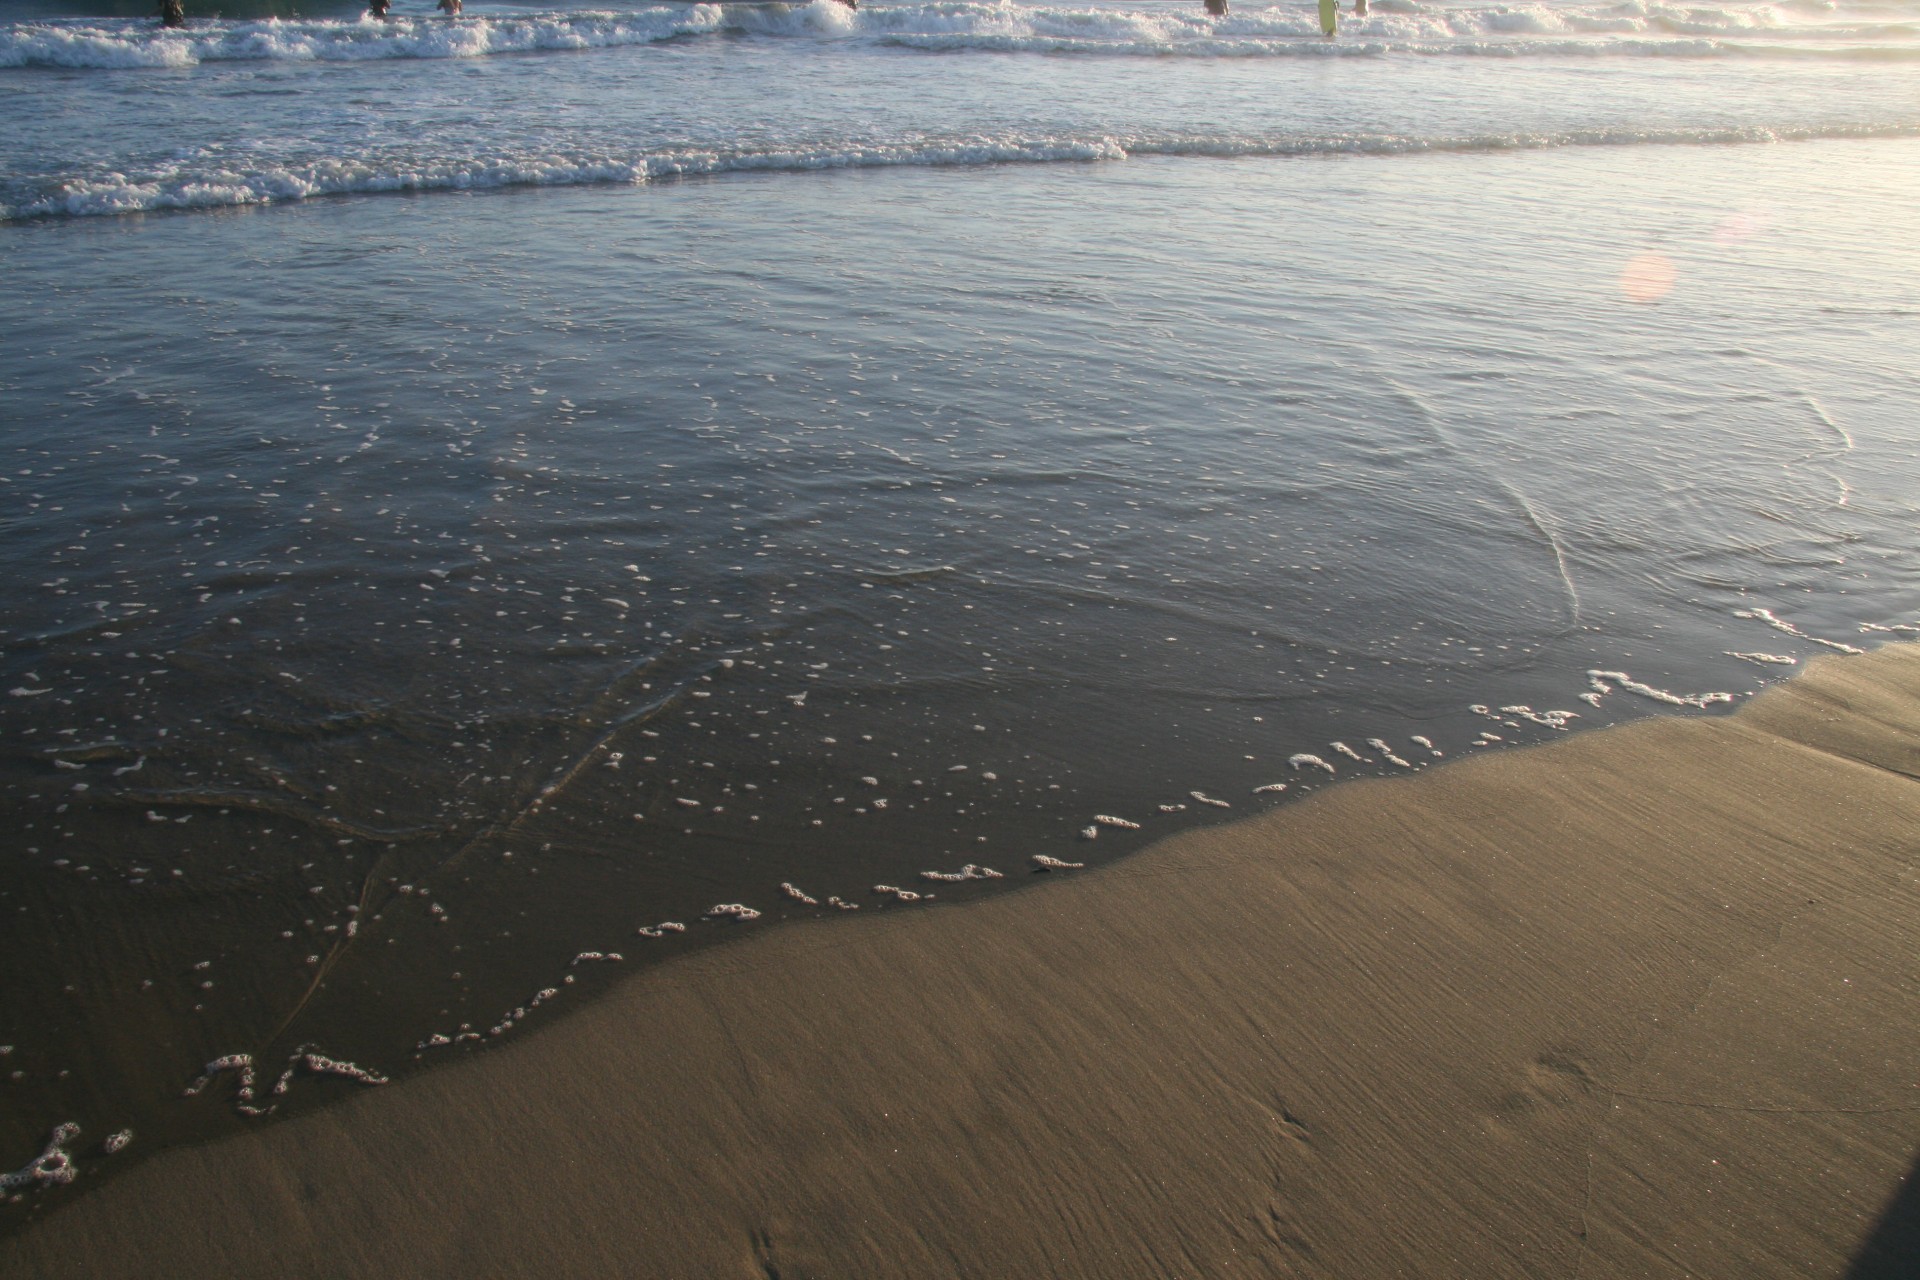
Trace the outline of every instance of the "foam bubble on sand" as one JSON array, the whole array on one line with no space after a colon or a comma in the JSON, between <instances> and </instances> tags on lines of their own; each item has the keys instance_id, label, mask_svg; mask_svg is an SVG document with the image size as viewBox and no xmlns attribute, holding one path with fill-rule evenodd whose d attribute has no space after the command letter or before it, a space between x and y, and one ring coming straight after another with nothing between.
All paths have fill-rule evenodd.
<instances>
[{"instance_id":1,"label":"foam bubble on sand","mask_svg":"<svg viewBox=\"0 0 1920 1280\"><path fill-rule=\"evenodd\" d=\"M1835 649L1841 652L1855 655L1864 653L1864 649L1842 642L1813 636L1793 624L1778 617L1766 608L1757 607L1750 610L1736 610L1733 615L1738 618L1759 620L1785 634Z\"/></svg>"},{"instance_id":2,"label":"foam bubble on sand","mask_svg":"<svg viewBox=\"0 0 1920 1280\"><path fill-rule=\"evenodd\" d=\"M272 1105L259 1105L256 1101L257 1071L252 1055L241 1053L221 1056L207 1063L202 1072L185 1090L185 1096L197 1096L219 1075L229 1072L238 1073L239 1084L235 1097L235 1108L239 1113L250 1117L266 1115L274 1109ZM286 1067L271 1088L271 1093L277 1097L286 1094L298 1071L303 1069L313 1074L337 1075L370 1085L388 1084L388 1078L366 1068L313 1051L310 1046L302 1046L289 1056Z\"/></svg>"},{"instance_id":3,"label":"foam bubble on sand","mask_svg":"<svg viewBox=\"0 0 1920 1280\"><path fill-rule=\"evenodd\" d=\"M1090 825L1081 828L1079 833L1082 839L1087 840L1092 840L1098 837L1099 833L1099 828L1095 825Z\"/></svg>"},{"instance_id":4,"label":"foam bubble on sand","mask_svg":"<svg viewBox=\"0 0 1920 1280\"><path fill-rule=\"evenodd\" d=\"M1322 769L1331 774L1335 772L1334 767L1319 756L1309 753L1298 753L1289 757L1289 765L1297 771L1301 769L1310 767Z\"/></svg>"},{"instance_id":5,"label":"foam bubble on sand","mask_svg":"<svg viewBox=\"0 0 1920 1280\"><path fill-rule=\"evenodd\" d=\"M502 1036L542 1004L558 996L561 989L551 987L540 990L524 1004L509 1011L485 1033L496 1038ZM416 1052L483 1039L481 1033L472 1030L470 1024L463 1024L455 1034L433 1033L415 1045ZM364 1079L368 1083L385 1083L384 1078L368 1078L351 1064L334 1063L328 1059L318 1059L317 1055L307 1054L307 1068L313 1071L323 1070ZM625 956L616 952L582 951L569 962L570 968L589 962L623 962ZM637 931L644 935L658 937L669 931L684 932L686 926L673 922L665 922L654 929L642 928ZM284 1092L285 1084L292 1074L291 1066L274 1092ZM563 985L574 984L575 978L570 974L562 978Z\"/></svg>"},{"instance_id":6,"label":"foam bubble on sand","mask_svg":"<svg viewBox=\"0 0 1920 1280\"><path fill-rule=\"evenodd\" d=\"M805 905L813 906L819 905L818 900L806 893L790 882L782 882L780 888L787 896Z\"/></svg>"},{"instance_id":7,"label":"foam bubble on sand","mask_svg":"<svg viewBox=\"0 0 1920 1280\"><path fill-rule=\"evenodd\" d=\"M973 864L967 864L957 873L948 873L929 871L921 871L921 877L928 880L948 882L960 882L979 879L996 879L1003 878L1002 873L991 868Z\"/></svg>"},{"instance_id":8,"label":"foam bubble on sand","mask_svg":"<svg viewBox=\"0 0 1920 1280\"><path fill-rule=\"evenodd\" d=\"M9 1191L18 1188L69 1184L78 1174L66 1146L81 1133L79 1124L68 1122L56 1126L42 1152L15 1173L0 1173L0 1191Z\"/></svg>"},{"instance_id":9,"label":"foam bubble on sand","mask_svg":"<svg viewBox=\"0 0 1920 1280\"><path fill-rule=\"evenodd\" d=\"M1684 695L1661 689L1635 680L1625 672L1593 669L1587 672L1591 691L1581 697L1597 707L1602 697L1617 689L1669 705L1702 708L1718 703L1731 703L1732 694L1724 692L1712 692L1696 695Z\"/></svg>"},{"instance_id":10,"label":"foam bubble on sand","mask_svg":"<svg viewBox=\"0 0 1920 1280\"><path fill-rule=\"evenodd\" d=\"M1083 868L1086 863L1067 861L1044 854L1034 854L1031 860L1039 870L1075 869Z\"/></svg>"},{"instance_id":11,"label":"foam bubble on sand","mask_svg":"<svg viewBox=\"0 0 1920 1280\"><path fill-rule=\"evenodd\" d=\"M642 936L653 938L663 937L668 933L684 933L687 929L683 923L671 921L665 921L655 926L650 927L642 926L635 931Z\"/></svg>"},{"instance_id":12,"label":"foam bubble on sand","mask_svg":"<svg viewBox=\"0 0 1920 1280\"><path fill-rule=\"evenodd\" d=\"M923 898L932 898L931 894L923 895L917 892L886 884L877 884L873 886L873 893L884 895L891 895L903 902L919 901Z\"/></svg>"},{"instance_id":13,"label":"foam bubble on sand","mask_svg":"<svg viewBox=\"0 0 1920 1280\"><path fill-rule=\"evenodd\" d=\"M1188 792L1190 797L1197 802L1213 807L1230 808L1230 804L1226 801L1208 796L1198 790Z\"/></svg>"},{"instance_id":14,"label":"foam bubble on sand","mask_svg":"<svg viewBox=\"0 0 1920 1280\"><path fill-rule=\"evenodd\" d=\"M762 912L738 903L721 903L714 906L704 913L704 918L715 919L730 919L741 922L750 921L760 917Z\"/></svg>"},{"instance_id":15,"label":"foam bubble on sand","mask_svg":"<svg viewBox=\"0 0 1920 1280\"><path fill-rule=\"evenodd\" d=\"M116 1154L123 1150L131 1143L134 1135L132 1129L122 1129L110 1135L103 1141L102 1148L104 1154L111 1155Z\"/></svg>"},{"instance_id":16,"label":"foam bubble on sand","mask_svg":"<svg viewBox=\"0 0 1920 1280\"><path fill-rule=\"evenodd\" d=\"M1385 739L1375 738L1368 738L1367 742L1369 746L1378 751L1387 762L1401 768L1410 769L1414 767L1407 761L1393 752L1391 745Z\"/></svg>"},{"instance_id":17,"label":"foam bubble on sand","mask_svg":"<svg viewBox=\"0 0 1920 1280\"><path fill-rule=\"evenodd\" d=\"M1425 749L1434 757L1442 757L1444 753L1437 749L1431 739L1421 735L1413 735L1410 740Z\"/></svg>"},{"instance_id":18,"label":"foam bubble on sand","mask_svg":"<svg viewBox=\"0 0 1920 1280\"><path fill-rule=\"evenodd\" d=\"M382 1085L389 1082L388 1078L351 1062L310 1051L300 1051L295 1054L274 1090L278 1094L284 1094L286 1082L291 1079L296 1069L302 1069L314 1075L334 1075L368 1085Z\"/></svg>"},{"instance_id":19,"label":"foam bubble on sand","mask_svg":"<svg viewBox=\"0 0 1920 1280\"><path fill-rule=\"evenodd\" d=\"M1369 763L1369 761L1343 742L1335 741L1329 744L1333 750L1354 760L1361 763Z\"/></svg>"},{"instance_id":20,"label":"foam bubble on sand","mask_svg":"<svg viewBox=\"0 0 1920 1280\"><path fill-rule=\"evenodd\" d=\"M1170 814L1185 811L1186 804L1161 804L1157 806L1159 811L1162 813Z\"/></svg>"},{"instance_id":21,"label":"foam bubble on sand","mask_svg":"<svg viewBox=\"0 0 1920 1280\"><path fill-rule=\"evenodd\" d=\"M1757 664L1790 666L1797 665L1798 659L1792 656L1759 652L1725 651L1726 655Z\"/></svg>"},{"instance_id":22,"label":"foam bubble on sand","mask_svg":"<svg viewBox=\"0 0 1920 1280\"><path fill-rule=\"evenodd\" d=\"M208 1062L204 1068L203 1073L187 1086L184 1096L194 1096L203 1091L217 1075L229 1071L237 1071L240 1075L239 1097L242 1102L250 1103L253 1099L256 1079L253 1060L249 1054L233 1054L219 1057Z\"/></svg>"},{"instance_id":23,"label":"foam bubble on sand","mask_svg":"<svg viewBox=\"0 0 1920 1280\"><path fill-rule=\"evenodd\" d=\"M1281 782L1276 782L1255 787L1251 793L1256 794L1283 792L1288 788L1288 784Z\"/></svg>"},{"instance_id":24,"label":"foam bubble on sand","mask_svg":"<svg viewBox=\"0 0 1920 1280\"><path fill-rule=\"evenodd\" d=\"M1500 707L1501 714L1515 716L1557 730L1566 730L1569 719L1578 718L1578 713L1562 710L1551 710L1536 712L1524 703Z\"/></svg>"},{"instance_id":25,"label":"foam bubble on sand","mask_svg":"<svg viewBox=\"0 0 1920 1280\"><path fill-rule=\"evenodd\" d=\"M559 994L558 988L545 988L538 992L524 1005L518 1006L506 1014L501 1021L489 1029L488 1034L497 1037L502 1036L516 1024L527 1017L531 1011ZM465 1036L455 1036L455 1040L469 1038ZM478 1039L477 1034L470 1037Z\"/></svg>"},{"instance_id":26,"label":"foam bubble on sand","mask_svg":"<svg viewBox=\"0 0 1920 1280\"><path fill-rule=\"evenodd\" d=\"M1141 824L1114 815L1096 814L1093 818L1093 822L1100 825L1125 829L1140 829Z\"/></svg>"}]
</instances>

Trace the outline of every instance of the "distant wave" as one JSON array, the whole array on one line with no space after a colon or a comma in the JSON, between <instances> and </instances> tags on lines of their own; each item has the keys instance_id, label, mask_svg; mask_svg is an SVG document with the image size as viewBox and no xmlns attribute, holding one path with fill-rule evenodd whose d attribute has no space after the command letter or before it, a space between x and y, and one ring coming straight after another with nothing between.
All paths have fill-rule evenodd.
<instances>
[{"instance_id":1,"label":"distant wave","mask_svg":"<svg viewBox=\"0 0 1920 1280\"><path fill-rule=\"evenodd\" d=\"M626 14L599 13L449 21L428 19L241 22L202 24L183 31L163 31L146 21L16 23L0 29L0 67L42 66L72 68L186 67L213 61L347 61L467 58L501 54L647 44L721 29L724 17L719 7L679 5Z\"/></svg>"},{"instance_id":2,"label":"distant wave","mask_svg":"<svg viewBox=\"0 0 1920 1280\"><path fill-rule=\"evenodd\" d=\"M705 175L917 166L950 167L1027 163L1116 161L1134 157L1283 157L1344 154L1382 156L1444 152L1480 152L1581 147L1731 145L1819 140L1920 138L1920 119L1909 123L1796 128L1624 129L1429 137L1355 133L1272 137L1186 134L926 139L894 144L827 146L816 149L673 151L621 157L555 155L401 161L388 157L341 158L250 173L213 169L142 180L118 174L63 182L57 189L0 208L0 220L14 221L273 204L332 195L604 184L633 184Z\"/></svg>"},{"instance_id":3,"label":"distant wave","mask_svg":"<svg viewBox=\"0 0 1920 1280\"><path fill-rule=\"evenodd\" d=\"M34 66L77 68L181 67L223 61L344 61L465 58L502 54L631 46L719 33L856 41L940 51L966 50L1119 56L1229 57L1426 55L1537 57L1566 56L1774 57L1893 60L1920 58L1920 21L1890 21L1887 11L1860 12L1852 23L1821 7L1812 21L1789 22L1790 5L1669 6L1640 3L1424 6L1411 0L1384 0L1368 19L1344 18L1342 40L1322 40L1314 13L1304 2L1240 10L1216 19L1194 5L1083 8L944 0L920 4L870 5L856 12L826 0L794 5L660 4L633 10L478 15L455 23L431 18L205 21L182 31L162 31L146 20L57 19L0 24L0 69Z\"/></svg>"}]
</instances>

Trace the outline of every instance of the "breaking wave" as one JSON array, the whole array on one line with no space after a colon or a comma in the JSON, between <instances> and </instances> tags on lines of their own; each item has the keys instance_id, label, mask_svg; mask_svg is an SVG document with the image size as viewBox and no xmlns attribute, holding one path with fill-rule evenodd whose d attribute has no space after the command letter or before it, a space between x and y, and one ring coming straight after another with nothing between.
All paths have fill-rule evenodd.
<instances>
[{"instance_id":1,"label":"breaking wave","mask_svg":"<svg viewBox=\"0 0 1920 1280\"><path fill-rule=\"evenodd\" d=\"M1644 3L1427 6L1410 0L1383 0L1367 18L1343 17L1342 40L1324 41L1312 7L1296 2L1207 16L1197 3L1133 8L1028 6L955 0L849 9L830 0L801 4L656 4L620 11L493 12L455 21L419 17L198 21L181 31L159 30L150 20L60 18L0 23L0 68L174 68L227 61L347 61L462 58L631 46L720 34L844 41L929 50L1167 57L1379 56L1388 54L1531 57L1829 58L1839 60L1920 59L1920 14L1905 6L1855 9L1768 4L1685 7Z\"/></svg>"},{"instance_id":2,"label":"breaking wave","mask_svg":"<svg viewBox=\"0 0 1920 1280\"><path fill-rule=\"evenodd\" d=\"M26 196L0 212L5 220L96 216L272 204L333 195L640 183L708 175L901 167L948 167L1035 163L1119 161L1134 157L1236 158L1329 155L1389 156L1443 152L1482 152L1580 147L1727 145L1870 138L1920 138L1920 119L1908 123L1794 128L1619 129L1429 137L1361 133L1281 136L1163 134L921 139L890 144L832 145L810 148L663 151L631 155L513 155L409 160L389 155L336 158L251 172L212 167L140 178L119 174L63 182L57 190Z\"/></svg>"}]
</instances>

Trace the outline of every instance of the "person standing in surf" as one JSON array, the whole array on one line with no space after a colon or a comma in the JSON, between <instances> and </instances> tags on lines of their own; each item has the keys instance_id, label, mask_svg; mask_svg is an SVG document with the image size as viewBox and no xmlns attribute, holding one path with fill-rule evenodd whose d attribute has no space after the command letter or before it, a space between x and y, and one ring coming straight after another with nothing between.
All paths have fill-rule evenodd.
<instances>
[{"instance_id":1,"label":"person standing in surf","mask_svg":"<svg viewBox=\"0 0 1920 1280\"><path fill-rule=\"evenodd\" d=\"M385 19L389 17L390 0L369 0L368 11L369 16L378 19Z\"/></svg>"},{"instance_id":2,"label":"person standing in surf","mask_svg":"<svg viewBox=\"0 0 1920 1280\"><path fill-rule=\"evenodd\" d=\"M460 17L463 10L462 0L438 0L437 9L445 13L450 17Z\"/></svg>"},{"instance_id":3,"label":"person standing in surf","mask_svg":"<svg viewBox=\"0 0 1920 1280\"><path fill-rule=\"evenodd\" d=\"M183 0L158 0L158 15L161 26L167 28L183 28L186 24Z\"/></svg>"}]
</instances>

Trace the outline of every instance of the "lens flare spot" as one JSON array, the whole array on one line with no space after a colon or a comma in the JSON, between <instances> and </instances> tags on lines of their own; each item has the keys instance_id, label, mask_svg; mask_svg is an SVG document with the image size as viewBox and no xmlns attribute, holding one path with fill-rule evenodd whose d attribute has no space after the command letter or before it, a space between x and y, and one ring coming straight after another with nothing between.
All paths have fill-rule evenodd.
<instances>
[{"instance_id":1,"label":"lens flare spot","mask_svg":"<svg viewBox=\"0 0 1920 1280\"><path fill-rule=\"evenodd\" d=\"M1760 235L1768 227L1765 213L1754 211L1742 211L1728 214L1719 221L1714 232L1714 240L1721 244L1731 244Z\"/></svg>"},{"instance_id":2,"label":"lens flare spot","mask_svg":"<svg viewBox=\"0 0 1920 1280\"><path fill-rule=\"evenodd\" d=\"M1621 274L1620 285L1622 292L1629 300L1639 303L1652 303L1664 298L1673 288L1677 278L1677 269L1671 259L1662 253L1648 252L1636 256L1627 263Z\"/></svg>"}]
</instances>

